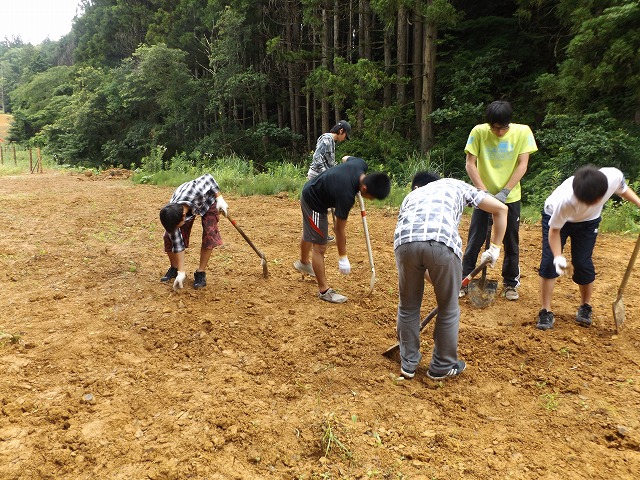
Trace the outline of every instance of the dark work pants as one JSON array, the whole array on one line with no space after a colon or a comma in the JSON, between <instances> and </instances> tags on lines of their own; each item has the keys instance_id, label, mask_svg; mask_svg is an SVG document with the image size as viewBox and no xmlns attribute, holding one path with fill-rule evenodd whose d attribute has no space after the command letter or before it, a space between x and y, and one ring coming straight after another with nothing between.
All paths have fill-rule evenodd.
<instances>
[{"instance_id":1,"label":"dark work pants","mask_svg":"<svg viewBox=\"0 0 640 480\"><path fill-rule=\"evenodd\" d=\"M519 233L521 201L507 203L508 211L507 225L503 243L503 247L504 253L502 270L503 282L505 286L517 287L520 285L519 254ZM469 230L469 234L466 248L463 258L463 269L462 273L463 277L467 275L475 268L480 250L484 251L490 214L480 209L474 208L472 215Z\"/></svg>"}]
</instances>

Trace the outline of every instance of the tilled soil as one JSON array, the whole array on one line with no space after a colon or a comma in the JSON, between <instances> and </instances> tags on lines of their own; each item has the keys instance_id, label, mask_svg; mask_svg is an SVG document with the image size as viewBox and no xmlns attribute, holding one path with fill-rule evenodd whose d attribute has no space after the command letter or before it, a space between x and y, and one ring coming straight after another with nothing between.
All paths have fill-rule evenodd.
<instances>
[{"instance_id":1,"label":"tilled soil","mask_svg":"<svg viewBox=\"0 0 640 480\"><path fill-rule=\"evenodd\" d=\"M133 184L117 171L94 177L48 172L38 175L0 177L0 220L5 229L0 241L0 367L0 479L260 479L264 478L515 479L633 479L640 473L640 345L638 273L634 272L623 296L627 317L624 329L616 336L611 308L636 239L632 236L601 234L594 257L598 274L593 298L594 326L581 329L574 320L579 298L576 286L567 277L559 280L554 298L555 328L545 333L536 329L540 225L522 225L521 300L512 303L501 297L484 310L473 306L467 298L461 301L460 355L469 365L460 378L434 383L424 375L432 345L432 325L423 330L423 363L413 381L397 380L398 365L380 354L394 343L397 284L392 238L398 210L366 207L377 279L373 293L367 296L371 274L357 202L348 223L348 248L353 271L349 277L338 274L335 245L327 250L327 270L331 285L350 299L339 306L317 300L315 282L293 270L301 228L299 203L289 195L242 197L225 194L231 215L268 259L269 278L263 279L260 259L227 219L220 219L224 246L214 251L207 274L208 286L196 292L191 285L199 251L200 224L194 226L192 248L187 251L188 285L178 294L158 279L169 267L162 246L158 209L171 198L172 188ZM433 293L427 288L423 304L423 316L435 306ZM491 279L498 279L499 267L488 272ZM460 227L465 240L468 217Z\"/></svg>"}]
</instances>

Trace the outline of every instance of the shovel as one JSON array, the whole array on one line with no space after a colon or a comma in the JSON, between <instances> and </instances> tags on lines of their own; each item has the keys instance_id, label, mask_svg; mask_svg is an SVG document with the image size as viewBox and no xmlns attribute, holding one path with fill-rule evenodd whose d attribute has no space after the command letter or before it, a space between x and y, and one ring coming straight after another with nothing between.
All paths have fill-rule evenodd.
<instances>
[{"instance_id":1,"label":"shovel","mask_svg":"<svg viewBox=\"0 0 640 480\"><path fill-rule=\"evenodd\" d=\"M473 305L480 308L484 308L491 304L495 299L498 286L498 282L494 280L487 280L486 276L487 270L486 264L482 270L481 279L470 282L468 288L468 295ZM485 249L489 249L493 222L492 216L489 216Z\"/></svg>"},{"instance_id":2,"label":"shovel","mask_svg":"<svg viewBox=\"0 0 640 480\"><path fill-rule=\"evenodd\" d=\"M625 310L623 302L623 292L629 279L632 268L634 264L640 248L640 236L639 236L630 259L622 281L618 291L617 297L612 306L615 323L616 335L621 329L625 320Z\"/></svg>"},{"instance_id":3,"label":"shovel","mask_svg":"<svg viewBox=\"0 0 640 480\"><path fill-rule=\"evenodd\" d=\"M239 226L233 218L227 212L223 212L226 218L228 219L249 245L261 259L261 263L263 271L263 277L268 279L268 272L267 261L265 256L254 244L251 240Z\"/></svg>"},{"instance_id":4,"label":"shovel","mask_svg":"<svg viewBox=\"0 0 640 480\"><path fill-rule=\"evenodd\" d=\"M374 262L372 253L372 249L370 239L367 222L366 216L365 203L359 191L357 195L360 207L362 220L368 254L369 262L371 270L370 285L369 291L367 295L370 295L373 291L376 278Z\"/></svg>"},{"instance_id":5,"label":"shovel","mask_svg":"<svg viewBox=\"0 0 640 480\"><path fill-rule=\"evenodd\" d=\"M399 343L397 343L383 352L383 356L392 359L399 363L400 362L399 353ZM473 277L479 273L488 264L488 260L478 266L462 280L461 288L468 285ZM420 332L424 329L427 324L435 317L438 311L438 307L435 307L420 324Z\"/></svg>"}]
</instances>

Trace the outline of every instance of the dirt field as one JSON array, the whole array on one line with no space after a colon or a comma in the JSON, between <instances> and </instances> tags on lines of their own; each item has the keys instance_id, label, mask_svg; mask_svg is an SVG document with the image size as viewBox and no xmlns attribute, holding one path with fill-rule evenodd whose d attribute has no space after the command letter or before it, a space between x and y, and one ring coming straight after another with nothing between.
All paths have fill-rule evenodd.
<instances>
[{"instance_id":1,"label":"dirt field","mask_svg":"<svg viewBox=\"0 0 640 480\"><path fill-rule=\"evenodd\" d=\"M117 175L88 176L51 173L0 178L0 219L5 231L0 238L0 338L0 479L340 479L382 478L397 479L633 479L640 473L640 310L637 267L625 292L627 322L621 335L615 335L611 307L636 238L601 234L594 258L599 275L594 292L594 327L580 329L572 319L578 306L577 288L566 278L560 279L555 296L556 327L548 332L536 331L539 226L522 225L522 298L516 303L499 298L491 307L479 310L463 299L459 354L469 363L464 375L446 382L433 382L424 375L431 349L432 326L423 331L424 362L413 381L396 381L399 366L380 354L395 342L397 279L391 240L398 211L369 208L368 218L378 279L373 294L367 298L370 272L361 221L356 208L348 223L348 249L354 272L347 278L338 273L335 247L328 249L327 264L330 283L350 300L339 306L315 299L315 281L296 273L290 265L297 256L300 226L298 201L284 196L242 198L225 194L232 216L268 258L269 279L263 279L259 259L229 222L222 218L221 231L226 246L213 252L206 289L197 292L189 285L179 294L158 280L168 266L162 247L158 210L171 197L172 187L137 186ZM187 252L189 279L197 266L200 226L195 224L195 247ZM427 290L422 310L425 315L434 305L433 293Z\"/></svg>"},{"instance_id":2,"label":"dirt field","mask_svg":"<svg viewBox=\"0 0 640 480\"><path fill-rule=\"evenodd\" d=\"M11 115L0 113L0 145L7 141L7 137L12 119Z\"/></svg>"}]
</instances>

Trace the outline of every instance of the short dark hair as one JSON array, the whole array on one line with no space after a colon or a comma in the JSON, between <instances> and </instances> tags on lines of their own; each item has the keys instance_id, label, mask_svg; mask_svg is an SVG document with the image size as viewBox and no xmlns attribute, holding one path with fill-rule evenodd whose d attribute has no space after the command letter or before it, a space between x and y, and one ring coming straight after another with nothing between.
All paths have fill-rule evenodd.
<instances>
[{"instance_id":1,"label":"short dark hair","mask_svg":"<svg viewBox=\"0 0 640 480\"><path fill-rule=\"evenodd\" d=\"M416 188L424 186L432 182L440 179L440 175L435 172L431 171L422 171L415 174L411 186L412 191Z\"/></svg>"},{"instance_id":2,"label":"short dark hair","mask_svg":"<svg viewBox=\"0 0 640 480\"><path fill-rule=\"evenodd\" d=\"M166 231L170 233L174 231L183 218L183 205L178 203L168 203L161 209L160 214L160 220L162 224Z\"/></svg>"},{"instance_id":3,"label":"short dark hair","mask_svg":"<svg viewBox=\"0 0 640 480\"><path fill-rule=\"evenodd\" d=\"M367 187L367 193L371 194L375 199L381 200L389 196L391 184L389 176L385 173L381 172L375 172L365 176L362 183Z\"/></svg>"},{"instance_id":4,"label":"short dark hair","mask_svg":"<svg viewBox=\"0 0 640 480\"><path fill-rule=\"evenodd\" d=\"M608 181L606 175L593 165L586 165L576 170L572 184L574 194L579 201L588 205L592 205L598 202L606 193L608 189Z\"/></svg>"},{"instance_id":5,"label":"short dark hair","mask_svg":"<svg viewBox=\"0 0 640 480\"><path fill-rule=\"evenodd\" d=\"M503 126L505 126L511 123L513 110L509 102L500 100L502 101L495 101L489 104L486 109L485 116L487 123L491 126L497 124Z\"/></svg>"}]
</instances>

